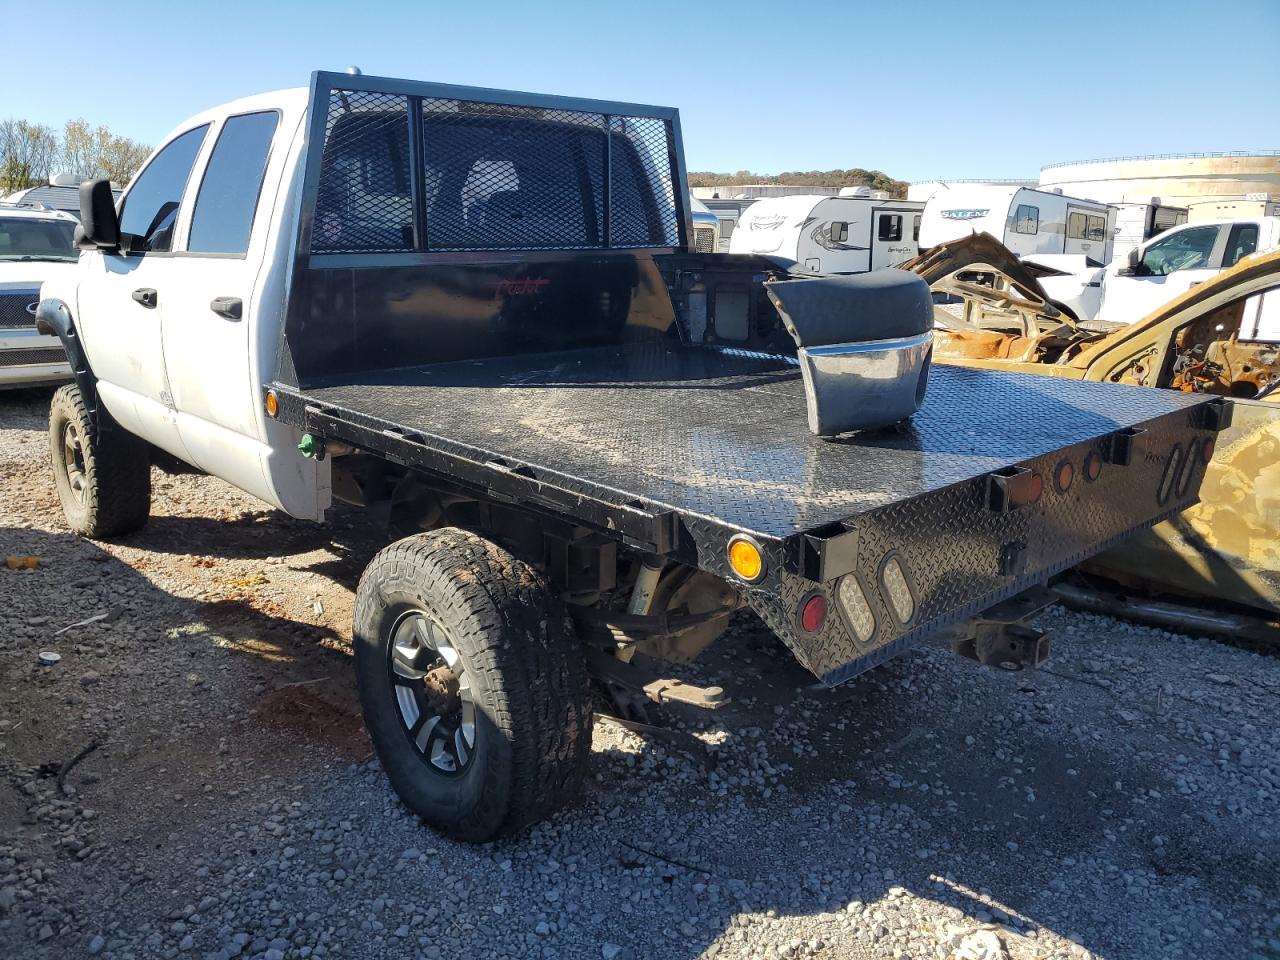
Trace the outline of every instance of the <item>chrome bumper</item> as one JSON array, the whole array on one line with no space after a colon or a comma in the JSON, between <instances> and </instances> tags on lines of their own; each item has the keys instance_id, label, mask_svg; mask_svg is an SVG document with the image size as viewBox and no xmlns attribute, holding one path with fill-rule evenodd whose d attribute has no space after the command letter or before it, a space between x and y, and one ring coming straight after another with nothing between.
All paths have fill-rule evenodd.
<instances>
[{"instance_id":1,"label":"chrome bumper","mask_svg":"<svg viewBox=\"0 0 1280 960\"><path fill-rule=\"evenodd\" d=\"M798 352L805 388L809 428L815 435L828 437L847 432L884 426L907 418L915 413L924 399L934 333L926 333L906 338L806 347L801 347Z\"/></svg>"}]
</instances>

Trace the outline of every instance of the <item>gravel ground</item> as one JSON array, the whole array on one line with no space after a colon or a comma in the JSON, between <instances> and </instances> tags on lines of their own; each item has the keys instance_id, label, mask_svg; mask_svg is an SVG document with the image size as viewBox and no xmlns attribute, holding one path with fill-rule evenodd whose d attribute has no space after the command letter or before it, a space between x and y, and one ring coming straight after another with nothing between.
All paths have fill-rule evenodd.
<instances>
[{"instance_id":1,"label":"gravel ground","mask_svg":"<svg viewBox=\"0 0 1280 960\"><path fill-rule=\"evenodd\" d=\"M593 781L584 804L516 839L474 848L438 838L399 806L378 769L359 720L347 651L353 585L377 543L353 515L324 528L289 520L211 478L157 474L153 520L143 532L109 545L66 535L46 463L46 391L0 395L0 553L40 556L39 569L0 575L0 957L559 958L827 957L831 958L1280 957L1280 660L1202 640L1054 609L1042 621L1056 632L1056 656L1045 670L1013 674L977 669L938 647L922 648L835 691L819 690L757 621L744 617L696 674L726 685L735 702L721 713L669 715L664 728L637 732L600 719L594 729ZM38 666L40 650L62 654L56 667Z\"/></svg>"}]
</instances>

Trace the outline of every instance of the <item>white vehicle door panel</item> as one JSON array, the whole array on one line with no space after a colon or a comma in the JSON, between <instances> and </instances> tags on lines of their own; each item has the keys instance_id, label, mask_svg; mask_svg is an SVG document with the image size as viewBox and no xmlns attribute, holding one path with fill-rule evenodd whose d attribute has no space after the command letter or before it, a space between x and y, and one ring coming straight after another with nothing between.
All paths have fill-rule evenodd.
<instances>
[{"instance_id":1,"label":"white vehicle door panel","mask_svg":"<svg viewBox=\"0 0 1280 960\"><path fill-rule=\"evenodd\" d=\"M264 417L261 411L263 371L259 368L260 344L253 342L259 321L274 324L284 303L279 290L266 295L270 309L261 308L269 264L280 251L269 249L275 211L290 164L290 148L302 119L270 108L226 117L216 128L192 184L186 204L190 211L182 253L177 258L180 286L164 316L164 347L181 436L196 466L299 518L321 519L328 502L328 466L301 457L297 432Z\"/></svg>"},{"instance_id":2,"label":"white vehicle door panel","mask_svg":"<svg viewBox=\"0 0 1280 960\"><path fill-rule=\"evenodd\" d=\"M122 241L130 252L86 251L81 255L76 314L77 329L100 387L104 406L126 429L183 459L190 459L178 433L163 348L163 327L176 261L170 252L182 210L179 204L208 127L203 125L181 132L156 153L137 176L121 201L120 222Z\"/></svg>"},{"instance_id":3,"label":"white vehicle door panel","mask_svg":"<svg viewBox=\"0 0 1280 960\"><path fill-rule=\"evenodd\" d=\"M1168 235L1149 244L1143 252L1140 269L1150 271L1142 275L1120 276L1117 271L1125 265L1117 264L1108 270L1104 280L1099 319L1112 322L1131 323L1141 319L1157 308L1189 290L1192 286L1216 275L1219 271L1213 264L1220 263L1223 238L1221 228L1215 225L1194 227Z\"/></svg>"}]
</instances>

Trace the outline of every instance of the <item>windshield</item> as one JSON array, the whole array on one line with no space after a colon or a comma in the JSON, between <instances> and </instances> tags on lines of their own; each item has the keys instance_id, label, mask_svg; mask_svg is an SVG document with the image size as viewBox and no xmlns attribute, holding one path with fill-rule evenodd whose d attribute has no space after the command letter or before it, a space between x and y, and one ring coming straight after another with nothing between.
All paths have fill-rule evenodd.
<instances>
[{"instance_id":1,"label":"windshield","mask_svg":"<svg viewBox=\"0 0 1280 960\"><path fill-rule=\"evenodd\" d=\"M78 253L73 242L74 222L67 220L47 220L32 218L0 217L0 260L76 260Z\"/></svg>"}]
</instances>

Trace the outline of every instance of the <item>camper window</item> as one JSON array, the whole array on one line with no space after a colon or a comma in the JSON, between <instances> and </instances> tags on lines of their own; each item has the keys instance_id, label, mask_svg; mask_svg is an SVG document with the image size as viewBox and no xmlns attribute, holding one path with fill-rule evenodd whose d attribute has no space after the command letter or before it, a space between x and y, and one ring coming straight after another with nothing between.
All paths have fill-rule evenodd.
<instances>
[{"instance_id":1,"label":"camper window","mask_svg":"<svg viewBox=\"0 0 1280 960\"><path fill-rule=\"evenodd\" d=\"M918 243L920 236L921 224L922 216L917 214L913 219L913 241Z\"/></svg>"},{"instance_id":2,"label":"camper window","mask_svg":"<svg viewBox=\"0 0 1280 960\"><path fill-rule=\"evenodd\" d=\"M1014 219L1013 232L1020 234L1026 234L1033 235L1038 233L1039 213L1038 207L1024 204L1019 204L1016 209Z\"/></svg>"},{"instance_id":3,"label":"camper window","mask_svg":"<svg viewBox=\"0 0 1280 960\"><path fill-rule=\"evenodd\" d=\"M1071 212L1068 217L1067 235L1069 239L1085 239L1086 235L1086 217L1084 213Z\"/></svg>"},{"instance_id":4,"label":"camper window","mask_svg":"<svg viewBox=\"0 0 1280 960\"><path fill-rule=\"evenodd\" d=\"M883 214L879 217L878 236L879 241L898 241L902 240L903 219L901 215L893 214Z\"/></svg>"},{"instance_id":5,"label":"camper window","mask_svg":"<svg viewBox=\"0 0 1280 960\"><path fill-rule=\"evenodd\" d=\"M1105 218L1096 216L1089 216L1087 219L1087 239L1099 242L1105 242L1106 236L1106 222Z\"/></svg>"},{"instance_id":6,"label":"camper window","mask_svg":"<svg viewBox=\"0 0 1280 960\"><path fill-rule=\"evenodd\" d=\"M832 222L830 226L830 238L832 242L846 242L848 239L848 222Z\"/></svg>"}]
</instances>

